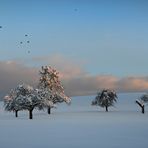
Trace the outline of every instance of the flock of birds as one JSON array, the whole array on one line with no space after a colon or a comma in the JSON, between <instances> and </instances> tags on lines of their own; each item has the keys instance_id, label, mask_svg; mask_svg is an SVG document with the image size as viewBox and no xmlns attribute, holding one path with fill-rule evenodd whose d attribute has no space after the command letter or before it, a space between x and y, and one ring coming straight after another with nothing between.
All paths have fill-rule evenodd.
<instances>
[{"instance_id":1,"label":"flock of birds","mask_svg":"<svg viewBox=\"0 0 148 148\"><path fill-rule=\"evenodd\" d=\"M25 43L22 41L20 41L20 45L21 44ZM31 42L28 40L26 42L28 44ZM3 27L4 26L0 26L0 31ZM28 36L28 34L25 34L26 39ZM27 53L30 53L30 50L28 50Z\"/></svg>"},{"instance_id":2,"label":"flock of birds","mask_svg":"<svg viewBox=\"0 0 148 148\"><path fill-rule=\"evenodd\" d=\"M20 44L26 43L29 44L31 42L28 40L25 42L21 41ZM28 34L25 34L25 37L28 37ZM30 53L30 50L26 51L29 53Z\"/></svg>"},{"instance_id":3,"label":"flock of birds","mask_svg":"<svg viewBox=\"0 0 148 148\"><path fill-rule=\"evenodd\" d=\"M25 43L30 44L30 40L29 42L28 37L30 35L26 34L23 36L25 36L27 40L23 42L24 41L20 41L20 44L27 44ZM76 8L73 10L76 12L79 10ZM3 27L4 26L0 26L0 31ZM30 50L28 50L27 52L29 55L30 51Z\"/></svg>"}]
</instances>

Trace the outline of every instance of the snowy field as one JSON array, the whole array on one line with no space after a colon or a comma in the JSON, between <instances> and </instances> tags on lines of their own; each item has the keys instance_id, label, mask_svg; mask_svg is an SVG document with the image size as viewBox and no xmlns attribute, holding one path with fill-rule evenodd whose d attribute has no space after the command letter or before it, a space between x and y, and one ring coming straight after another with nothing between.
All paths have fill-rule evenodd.
<instances>
[{"instance_id":1,"label":"snowy field","mask_svg":"<svg viewBox=\"0 0 148 148\"><path fill-rule=\"evenodd\" d=\"M0 148L148 148L148 107L145 108L147 112L143 115L140 111L140 107L135 104L135 99L137 99L140 94L134 93L135 94L122 94L118 95L118 100L117 104L113 107L109 108L109 113L105 112L102 108L89 105L94 97L86 96L88 97L74 97L70 106L64 104L60 104L57 109L52 109L52 114L47 116L47 113L42 111L33 111L34 116L34 120L28 120L28 111L19 112L19 117L15 118L13 113L5 112L3 109L3 102L0 103Z\"/></svg>"}]
</instances>

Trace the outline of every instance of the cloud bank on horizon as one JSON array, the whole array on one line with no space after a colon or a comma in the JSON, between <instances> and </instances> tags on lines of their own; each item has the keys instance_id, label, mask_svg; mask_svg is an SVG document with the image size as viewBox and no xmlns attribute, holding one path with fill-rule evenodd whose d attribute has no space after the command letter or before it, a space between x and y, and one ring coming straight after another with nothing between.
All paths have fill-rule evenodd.
<instances>
[{"instance_id":1,"label":"cloud bank on horizon","mask_svg":"<svg viewBox=\"0 0 148 148\"><path fill-rule=\"evenodd\" d=\"M148 76L132 76L122 77L120 78L116 76L110 75L103 75L99 74L97 75L93 75L88 72L85 71L84 66L83 68L84 63L80 62L75 63L75 62L60 55L53 55L50 57L33 58L34 62L39 62L45 65L45 61L47 66L48 65L55 67L60 73L60 76L63 84L65 88L65 92L70 96L92 95L96 94L98 90L105 88L108 88L116 90L118 92L144 92L148 90ZM0 61L0 93L4 95L5 95L13 88L18 84L22 83L26 83L34 86L35 87L37 86L39 77L39 73L40 67L34 67L28 66L24 64L20 61Z\"/></svg>"}]
</instances>

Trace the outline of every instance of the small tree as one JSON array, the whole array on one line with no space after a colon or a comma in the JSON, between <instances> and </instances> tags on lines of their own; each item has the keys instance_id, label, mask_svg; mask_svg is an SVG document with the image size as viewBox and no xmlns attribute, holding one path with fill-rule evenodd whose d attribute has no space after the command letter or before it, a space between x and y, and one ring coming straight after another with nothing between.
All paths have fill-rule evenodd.
<instances>
[{"instance_id":1,"label":"small tree","mask_svg":"<svg viewBox=\"0 0 148 148\"><path fill-rule=\"evenodd\" d=\"M136 102L139 106L141 109L141 111L144 115L145 111L145 104L147 104L148 102L148 94L146 94L142 95L138 100L137 98Z\"/></svg>"},{"instance_id":2,"label":"small tree","mask_svg":"<svg viewBox=\"0 0 148 148\"><path fill-rule=\"evenodd\" d=\"M15 117L18 117L18 111L22 110L22 107L20 105L21 100L16 96L18 95L15 90L12 89L8 95L4 97L4 106L6 111L10 111L11 113L11 111L15 112Z\"/></svg>"},{"instance_id":3,"label":"small tree","mask_svg":"<svg viewBox=\"0 0 148 148\"><path fill-rule=\"evenodd\" d=\"M115 91L107 89L103 89L105 90L100 91L96 97L95 100L92 101L92 105L96 105L100 106L104 108L105 107L106 108L106 112L108 112L108 108L109 106L113 106L114 104L114 102L118 101L116 100L117 96Z\"/></svg>"},{"instance_id":4,"label":"small tree","mask_svg":"<svg viewBox=\"0 0 148 148\"><path fill-rule=\"evenodd\" d=\"M23 110L22 106L23 102L22 97L23 99L23 96L19 90L18 91L18 87L14 89L11 89L10 93L4 97L4 106L6 111L10 111L11 113L11 111L15 112L15 117L18 117L18 111Z\"/></svg>"},{"instance_id":5,"label":"small tree","mask_svg":"<svg viewBox=\"0 0 148 148\"><path fill-rule=\"evenodd\" d=\"M41 99L41 103L38 105L38 109L40 110L44 110L44 108L51 108L56 107L53 102L52 97L52 96L51 92L46 90L40 89L36 89L37 96Z\"/></svg>"},{"instance_id":6,"label":"small tree","mask_svg":"<svg viewBox=\"0 0 148 148\"><path fill-rule=\"evenodd\" d=\"M51 95L46 98L46 102L48 102L48 101L53 102L53 104L64 102L68 103L68 105L71 101L71 99L65 95L63 86L62 85L59 79L59 72L56 71L56 70L49 66L42 66L41 71L39 71L40 77L39 81L38 88L45 92L48 91ZM48 109L48 114L52 113L51 112L51 105L47 105L47 103L46 103L45 107L49 108Z\"/></svg>"},{"instance_id":7,"label":"small tree","mask_svg":"<svg viewBox=\"0 0 148 148\"><path fill-rule=\"evenodd\" d=\"M4 104L5 106L5 110L10 111L15 111L16 113L16 118L17 116L17 112L20 110L28 110L29 112L29 119L33 119L33 115L32 113L35 107L39 107L43 100L42 99L38 94L38 91L33 89L34 88L30 86L25 84L21 84L23 85L18 85L15 89L11 91L9 95L5 96Z\"/></svg>"}]
</instances>

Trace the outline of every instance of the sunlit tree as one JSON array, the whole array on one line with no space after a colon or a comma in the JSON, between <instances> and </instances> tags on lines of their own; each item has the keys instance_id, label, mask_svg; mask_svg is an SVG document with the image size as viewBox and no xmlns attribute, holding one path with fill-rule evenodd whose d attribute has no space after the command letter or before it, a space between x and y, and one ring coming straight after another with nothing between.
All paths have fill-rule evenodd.
<instances>
[{"instance_id":1,"label":"sunlit tree","mask_svg":"<svg viewBox=\"0 0 148 148\"><path fill-rule=\"evenodd\" d=\"M92 102L92 105L96 105L104 108L105 106L106 112L108 112L108 107L115 105L114 104L117 100L116 101L117 97L116 92L114 90L106 89L101 90L103 91L98 92L97 96L95 98Z\"/></svg>"},{"instance_id":2,"label":"sunlit tree","mask_svg":"<svg viewBox=\"0 0 148 148\"><path fill-rule=\"evenodd\" d=\"M47 103L50 100L52 100L53 104L64 102L68 103L68 105L71 101L71 99L69 97L65 95L64 88L62 85L60 80L59 79L59 72L57 72L57 70L49 66L42 66L41 70L39 71L40 77L39 81L38 88L44 91L46 91L50 92L51 95L46 98ZM46 105L45 107L49 108L48 109L48 114L50 114L51 110L51 105Z\"/></svg>"}]
</instances>

